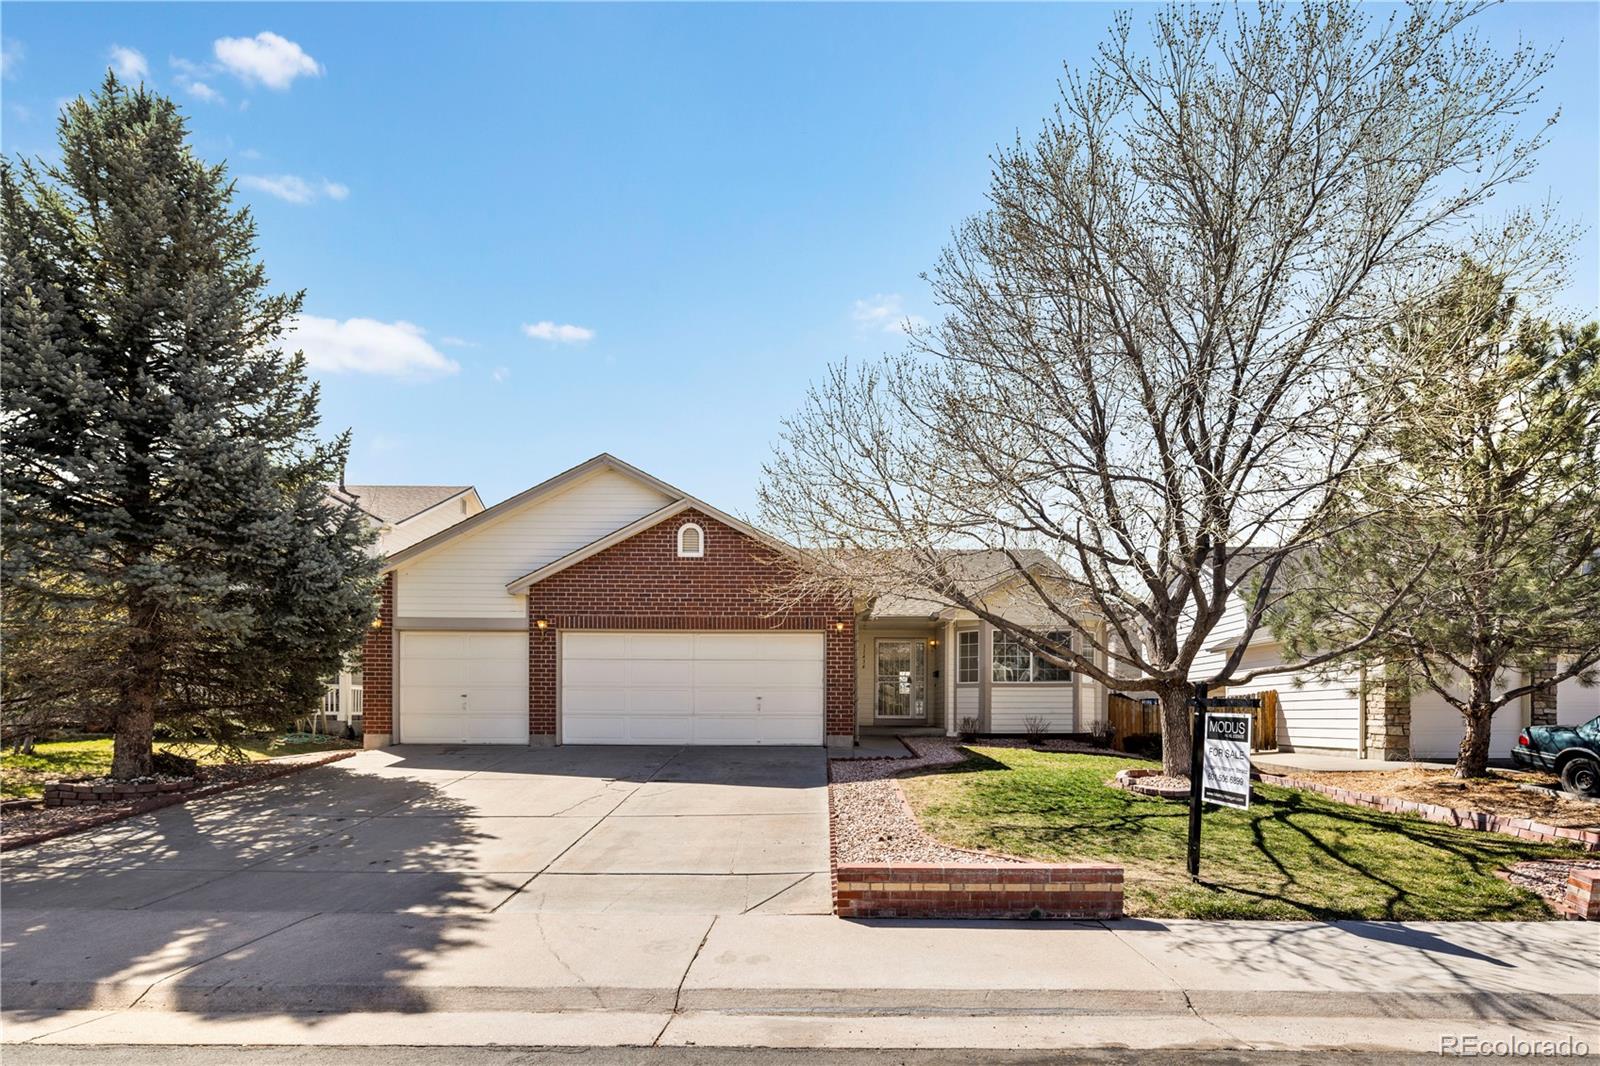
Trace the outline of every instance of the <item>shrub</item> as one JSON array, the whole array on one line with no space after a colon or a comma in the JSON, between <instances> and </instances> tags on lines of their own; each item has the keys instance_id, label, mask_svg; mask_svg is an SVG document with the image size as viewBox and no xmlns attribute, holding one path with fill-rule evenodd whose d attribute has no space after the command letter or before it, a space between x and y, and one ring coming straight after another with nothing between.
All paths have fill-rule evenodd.
<instances>
[{"instance_id":1,"label":"shrub","mask_svg":"<svg viewBox=\"0 0 1600 1066\"><path fill-rule=\"evenodd\" d=\"M1024 718L1024 733L1029 745L1038 745L1042 743L1050 728L1051 721L1035 714Z\"/></svg>"},{"instance_id":2,"label":"shrub","mask_svg":"<svg viewBox=\"0 0 1600 1066\"><path fill-rule=\"evenodd\" d=\"M980 723L976 717L966 716L958 720L957 729L959 738L964 741L971 741L977 738Z\"/></svg>"}]
</instances>

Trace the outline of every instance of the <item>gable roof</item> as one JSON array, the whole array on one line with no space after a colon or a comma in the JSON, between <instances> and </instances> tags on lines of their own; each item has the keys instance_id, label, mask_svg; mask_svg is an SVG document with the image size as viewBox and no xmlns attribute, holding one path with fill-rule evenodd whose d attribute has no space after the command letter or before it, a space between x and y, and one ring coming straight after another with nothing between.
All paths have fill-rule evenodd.
<instances>
[{"instance_id":1,"label":"gable roof","mask_svg":"<svg viewBox=\"0 0 1600 1066\"><path fill-rule=\"evenodd\" d=\"M602 453L388 557L383 568L387 571L440 547L459 536L568 487L594 474L610 470L650 486L672 500L667 505L512 582L507 588L514 592L638 532L683 510L694 508L781 551L794 552L791 546L607 453Z\"/></svg>"},{"instance_id":2,"label":"gable roof","mask_svg":"<svg viewBox=\"0 0 1600 1066\"><path fill-rule=\"evenodd\" d=\"M438 505L476 490L470 485L346 485L333 489L334 496L353 500L358 507L381 522L391 525L396 525Z\"/></svg>"}]
</instances>

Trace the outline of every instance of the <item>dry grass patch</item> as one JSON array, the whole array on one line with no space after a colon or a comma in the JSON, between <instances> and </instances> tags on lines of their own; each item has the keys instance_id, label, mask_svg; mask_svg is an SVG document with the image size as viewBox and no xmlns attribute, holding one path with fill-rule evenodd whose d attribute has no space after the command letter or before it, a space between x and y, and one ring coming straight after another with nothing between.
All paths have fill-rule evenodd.
<instances>
[{"instance_id":1,"label":"dry grass patch","mask_svg":"<svg viewBox=\"0 0 1600 1066\"><path fill-rule=\"evenodd\" d=\"M1488 778L1462 780L1454 777L1449 769L1403 768L1390 771L1330 772L1285 771L1287 776L1328 786L1450 807L1537 820L1557 827L1600 828L1600 805L1570 798L1557 791L1533 793L1518 784L1558 785L1557 779L1548 775L1491 771Z\"/></svg>"}]
</instances>

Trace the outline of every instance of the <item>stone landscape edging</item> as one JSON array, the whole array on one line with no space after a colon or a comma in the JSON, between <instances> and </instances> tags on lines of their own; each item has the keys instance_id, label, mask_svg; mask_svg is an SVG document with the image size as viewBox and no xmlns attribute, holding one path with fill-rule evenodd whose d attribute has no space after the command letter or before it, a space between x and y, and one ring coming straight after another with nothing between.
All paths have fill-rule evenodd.
<instances>
[{"instance_id":1,"label":"stone landscape edging","mask_svg":"<svg viewBox=\"0 0 1600 1066\"><path fill-rule=\"evenodd\" d=\"M840 918L955 919L1117 919L1123 917L1123 867L1111 864L1067 864L1030 862L1000 853L983 852L935 841L941 847L973 855L975 862L905 863L839 863L833 794L833 760L828 760L828 789L830 892L834 914ZM893 770L887 777L897 797L922 835L930 840L905 795L898 777L912 770L930 768L925 764ZM918 760L926 757L912 743L900 738ZM883 759L892 764L897 758Z\"/></svg>"},{"instance_id":2,"label":"stone landscape edging","mask_svg":"<svg viewBox=\"0 0 1600 1066\"><path fill-rule=\"evenodd\" d=\"M1338 787L1287 775L1259 773L1259 778L1263 783L1312 791L1348 804L1386 812L1415 814L1425 820L1470 830L1494 832L1536 842L1577 844L1586 851L1600 851L1600 829L1582 829L1554 826L1528 818L1519 818L1468 809L1462 809Z\"/></svg>"},{"instance_id":3,"label":"stone landscape edging","mask_svg":"<svg viewBox=\"0 0 1600 1066\"><path fill-rule=\"evenodd\" d=\"M1575 870L1569 872L1566 891L1560 905L1569 917L1581 920L1600 921L1600 871Z\"/></svg>"},{"instance_id":4,"label":"stone landscape edging","mask_svg":"<svg viewBox=\"0 0 1600 1066\"><path fill-rule=\"evenodd\" d=\"M47 841L113 823L121 820L178 805L194 799L204 798L250 787L354 756L357 749L329 753L274 767L272 772L244 780L225 782L174 793L157 794L150 800L136 803L127 809L107 812L74 824L49 828L11 838L0 839L0 851L6 851Z\"/></svg>"}]
</instances>

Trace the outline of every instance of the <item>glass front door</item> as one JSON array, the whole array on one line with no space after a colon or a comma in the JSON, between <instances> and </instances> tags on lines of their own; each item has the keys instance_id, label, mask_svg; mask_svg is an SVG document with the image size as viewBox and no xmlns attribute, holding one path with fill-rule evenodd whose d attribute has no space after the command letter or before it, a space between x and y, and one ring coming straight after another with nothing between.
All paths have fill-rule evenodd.
<instances>
[{"instance_id":1,"label":"glass front door","mask_svg":"<svg viewBox=\"0 0 1600 1066\"><path fill-rule=\"evenodd\" d=\"M878 640L876 644L876 679L877 685L876 716L881 719L923 719L926 715L926 645L920 640Z\"/></svg>"}]
</instances>

